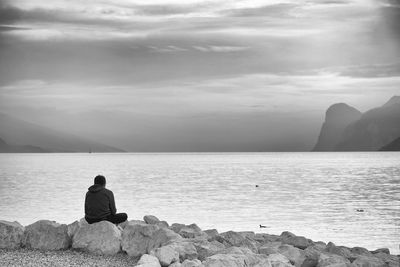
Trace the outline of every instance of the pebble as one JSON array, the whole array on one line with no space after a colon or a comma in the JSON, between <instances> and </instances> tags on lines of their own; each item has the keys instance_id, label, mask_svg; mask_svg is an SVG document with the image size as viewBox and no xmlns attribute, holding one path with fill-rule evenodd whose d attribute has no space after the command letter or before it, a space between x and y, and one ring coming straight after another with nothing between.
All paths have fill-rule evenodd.
<instances>
[{"instance_id":1,"label":"pebble","mask_svg":"<svg viewBox=\"0 0 400 267\"><path fill-rule=\"evenodd\" d=\"M99 256L72 250L56 251L46 251L23 249L14 250L0 249L0 266L54 266L58 267L65 266L89 266L108 267L119 266L124 267L136 265L137 259L129 257L125 254L121 253L114 256Z\"/></svg>"}]
</instances>

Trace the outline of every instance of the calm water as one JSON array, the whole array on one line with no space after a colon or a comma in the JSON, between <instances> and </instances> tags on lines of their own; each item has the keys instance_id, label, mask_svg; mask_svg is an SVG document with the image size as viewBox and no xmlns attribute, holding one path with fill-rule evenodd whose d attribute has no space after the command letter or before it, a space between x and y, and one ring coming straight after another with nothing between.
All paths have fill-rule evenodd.
<instances>
[{"instance_id":1,"label":"calm water","mask_svg":"<svg viewBox=\"0 0 400 267\"><path fill-rule=\"evenodd\" d=\"M369 153L232 153L210 154L0 154L0 219L16 220L26 225L43 218L69 223L83 216L84 196L95 175L104 173L108 182L107 187L114 192L118 211L126 211L131 219L140 219L146 214L153 214L169 222L196 223L203 229L216 228L220 231L233 230L248 230L278 234L287 230L317 240L332 241L339 245L362 246L371 249L388 246L393 253L399 254L400 232L400 152ZM267 229L258 229L259 224L267 225ZM361 208L366 212L355 212Z\"/></svg>"}]
</instances>

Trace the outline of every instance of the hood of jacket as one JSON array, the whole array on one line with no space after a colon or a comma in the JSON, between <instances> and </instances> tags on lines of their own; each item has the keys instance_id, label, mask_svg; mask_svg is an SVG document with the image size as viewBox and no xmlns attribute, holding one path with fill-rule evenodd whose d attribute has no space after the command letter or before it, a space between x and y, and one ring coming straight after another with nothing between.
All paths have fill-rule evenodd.
<instances>
[{"instance_id":1,"label":"hood of jacket","mask_svg":"<svg viewBox=\"0 0 400 267\"><path fill-rule=\"evenodd\" d=\"M101 185L95 184L91 186L88 188L89 193L90 192L95 193L100 191L105 188Z\"/></svg>"}]
</instances>

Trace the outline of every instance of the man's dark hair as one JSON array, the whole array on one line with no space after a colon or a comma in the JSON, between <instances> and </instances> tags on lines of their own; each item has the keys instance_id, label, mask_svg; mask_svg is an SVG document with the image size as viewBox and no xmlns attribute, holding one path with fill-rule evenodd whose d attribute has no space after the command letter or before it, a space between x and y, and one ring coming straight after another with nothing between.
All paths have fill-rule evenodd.
<instances>
[{"instance_id":1,"label":"man's dark hair","mask_svg":"<svg viewBox=\"0 0 400 267\"><path fill-rule=\"evenodd\" d=\"M94 180L94 184L102 185L104 186L106 184L106 180L104 176L102 175L97 175Z\"/></svg>"}]
</instances>

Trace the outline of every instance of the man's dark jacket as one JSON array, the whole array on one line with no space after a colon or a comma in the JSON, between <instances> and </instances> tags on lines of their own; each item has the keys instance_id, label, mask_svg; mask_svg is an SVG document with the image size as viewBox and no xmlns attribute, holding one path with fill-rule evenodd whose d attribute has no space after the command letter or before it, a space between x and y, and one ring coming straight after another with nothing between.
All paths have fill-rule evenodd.
<instances>
[{"instance_id":1,"label":"man's dark jacket","mask_svg":"<svg viewBox=\"0 0 400 267\"><path fill-rule=\"evenodd\" d=\"M105 219L107 216L116 214L116 210L114 197L113 192L109 190L100 185L95 184L88 188L88 192L86 193L85 204L85 217L91 219Z\"/></svg>"}]
</instances>

